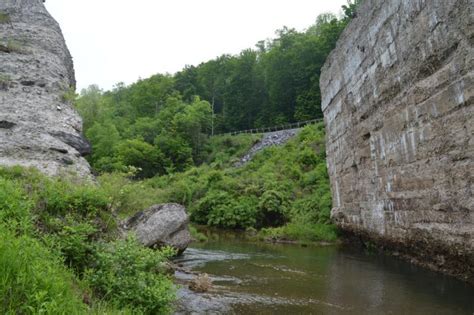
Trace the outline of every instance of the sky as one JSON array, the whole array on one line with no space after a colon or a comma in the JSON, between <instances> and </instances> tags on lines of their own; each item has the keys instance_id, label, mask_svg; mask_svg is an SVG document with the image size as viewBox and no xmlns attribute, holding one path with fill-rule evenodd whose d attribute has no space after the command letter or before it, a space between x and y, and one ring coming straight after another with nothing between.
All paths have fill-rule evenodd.
<instances>
[{"instance_id":1,"label":"sky","mask_svg":"<svg viewBox=\"0 0 474 315\"><path fill-rule=\"evenodd\" d=\"M109 90L118 82L129 84L157 73L174 73L180 70L186 65L196 65L224 54L238 54L241 50L254 47L257 41L275 37L275 30L287 26L301 31L313 24L318 14L330 12L337 14L341 12L340 8L348 0L179 0L83 0L79 1L47 0L45 4L48 10L59 23L74 60L78 91L92 84L98 84L103 90Z\"/></svg>"}]
</instances>

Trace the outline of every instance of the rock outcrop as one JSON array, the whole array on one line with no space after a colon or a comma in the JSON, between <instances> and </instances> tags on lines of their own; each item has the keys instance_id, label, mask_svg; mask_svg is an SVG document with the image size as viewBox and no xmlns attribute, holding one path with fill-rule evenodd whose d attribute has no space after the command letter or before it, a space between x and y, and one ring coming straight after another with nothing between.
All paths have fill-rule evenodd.
<instances>
[{"instance_id":1,"label":"rock outcrop","mask_svg":"<svg viewBox=\"0 0 474 315\"><path fill-rule=\"evenodd\" d=\"M286 144L289 140L297 135L301 129L297 128L295 129L289 129L272 132L264 133L261 140L256 143L249 151L247 154L234 164L235 167L239 167L244 165L248 162L251 161L254 156L259 152L268 147L273 146L280 146Z\"/></svg>"},{"instance_id":2,"label":"rock outcrop","mask_svg":"<svg viewBox=\"0 0 474 315\"><path fill-rule=\"evenodd\" d=\"M177 204L161 204L155 205L146 210L139 212L124 222L123 227L125 231L135 233L139 242L143 245L149 247L172 246L180 252L183 252L191 242L192 238L188 229L189 218L184 207Z\"/></svg>"},{"instance_id":3,"label":"rock outcrop","mask_svg":"<svg viewBox=\"0 0 474 315\"><path fill-rule=\"evenodd\" d=\"M0 5L0 165L9 166L13 165L32 166L49 175L59 175L65 173L74 173L81 176L90 176L89 165L82 156L90 152L90 146L82 136L82 121L68 98L75 89L75 80L72 59L64 40L59 26L46 10L42 0L1 0Z\"/></svg>"},{"instance_id":4,"label":"rock outcrop","mask_svg":"<svg viewBox=\"0 0 474 315\"><path fill-rule=\"evenodd\" d=\"M328 167L332 189L333 203L332 218L344 230L370 238L421 264L474 281L474 108L473 104L474 86L474 16L472 0L364 0L360 6L357 16L343 33L321 73L322 106L326 122Z\"/></svg>"}]
</instances>

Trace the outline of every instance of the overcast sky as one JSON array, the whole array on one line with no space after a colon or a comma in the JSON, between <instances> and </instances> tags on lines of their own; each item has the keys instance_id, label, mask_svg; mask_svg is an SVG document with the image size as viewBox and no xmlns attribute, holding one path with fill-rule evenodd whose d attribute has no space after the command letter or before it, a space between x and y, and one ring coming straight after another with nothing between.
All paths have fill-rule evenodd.
<instances>
[{"instance_id":1,"label":"overcast sky","mask_svg":"<svg viewBox=\"0 0 474 315\"><path fill-rule=\"evenodd\" d=\"M274 37L275 31L285 26L302 30L313 24L318 14L327 12L340 13L340 8L347 0L180 0L84 0L78 1L46 0L46 8L60 24L74 59L78 90L95 83L104 89L109 89L119 82L131 83L140 78L146 78L157 73L174 73L187 65L196 65L225 53L236 54L246 48L252 48L260 40Z\"/></svg>"}]
</instances>

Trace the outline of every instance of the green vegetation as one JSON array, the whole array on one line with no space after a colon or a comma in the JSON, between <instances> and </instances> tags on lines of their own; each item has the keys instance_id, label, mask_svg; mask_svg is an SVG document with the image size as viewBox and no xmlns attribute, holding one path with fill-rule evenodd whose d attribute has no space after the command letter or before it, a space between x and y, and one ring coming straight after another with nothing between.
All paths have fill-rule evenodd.
<instances>
[{"instance_id":1,"label":"green vegetation","mask_svg":"<svg viewBox=\"0 0 474 315\"><path fill-rule=\"evenodd\" d=\"M65 103L69 103L72 104L77 98L77 94L75 93L75 89L74 89L71 87L62 94L61 95L61 101Z\"/></svg>"},{"instance_id":2,"label":"green vegetation","mask_svg":"<svg viewBox=\"0 0 474 315\"><path fill-rule=\"evenodd\" d=\"M283 148L270 148L257 155L250 163L240 168L232 167L258 139L258 135L225 136L209 137L212 133L267 126L321 117L319 79L321 68L344 28L355 15L355 9L360 0L343 7L344 15L340 19L330 14L319 15L315 23L302 33L288 27L278 31L275 40L258 42L256 50L248 49L235 56L225 55L194 67L187 67L173 76L158 74L128 86L119 83L112 91L104 92L94 85L83 91L75 104L84 119L85 134L94 147L88 162L102 175L98 178L103 189L113 198L114 206L125 210L116 212L119 217L124 217L155 203L174 202L186 205L194 223L231 229L266 228L262 236L312 240L335 240L336 234L329 221L331 202L324 152L324 134L322 125L306 128Z\"/></svg>"},{"instance_id":3,"label":"green vegetation","mask_svg":"<svg viewBox=\"0 0 474 315\"><path fill-rule=\"evenodd\" d=\"M6 74L0 73L0 83L7 83L11 81L11 79L10 75Z\"/></svg>"},{"instance_id":4,"label":"green vegetation","mask_svg":"<svg viewBox=\"0 0 474 315\"><path fill-rule=\"evenodd\" d=\"M343 30L354 14L357 1L343 8L345 16L338 18L331 14L320 15L314 24L302 33L286 27L277 31L277 39L258 42L256 49L248 49L235 56L224 55L196 66L187 67L173 76L158 74L128 86L119 83L112 91L103 92L96 85L83 90L77 102L77 107L84 120L85 134L93 144L94 152L89 161L98 172L127 172L130 165L138 170L135 178L146 178L183 171L206 162L208 153L214 151L209 147L208 135L230 131L277 125L322 117L319 84L321 68Z\"/></svg>"},{"instance_id":5,"label":"green vegetation","mask_svg":"<svg viewBox=\"0 0 474 315\"><path fill-rule=\"evenodd\" d=\"M0 24L4 24L12 22L11 21L10 15L6 12L4 12L0 11Z\"/></svg>"},{"instance_id":6,"label":"green vegetation","mask_svg":"<svg viewBox=\"0 0 474 315\"><path fill-rule=\"evenodd\" d=\"M242 167L236 168L232 165L259 139L259 135L221 136L211 138L209 147L212 148L205 163L198 167L193 167L185 171L138 181L133 181L134 174L110 173L99 177L101 188L110 198L110 205L115 209L119 217L126 217L153 204L167 202L176 202L186 206L193 222L210 226L233 229L266 228L261 234L263 238L314 241L326 240L333 241L336 237L335 229L330 223L331 195L325 160L324 129L322 124L305 127L297 136L282 147L270 147L258 153L252 160ZM205 239L195 231L195 238L200 241Z\"/></svg>"},{"instance_id":7,"label":"green vegetation","mask_svg":"<svg viewBox=\"0 0 474 315\"><path fill-rule=\"evenodd\" d=\"M91 95L79 99L79 107L85 119L85 126L91 126L85 132L95 148L90 159L91 164L98 170L102 172L110 172L114 171L125 172L129 171L131 166L136 172L136 178L146 178L184 170L196 163L202 162L205 152L205 146L207 142L207 134L210 129L211 109L209 104L196 98L190 103L186 103L178 97L169 97L164 100L154 118L132 113L137 109L132 107L125 109L113 102L105 104L95 109L90 108L86 112L82 106L83 102L88 102ZM144 98L144 95L128 95L128 91L124 91L123 98ZM117 111L128 113L123 117L117 116ZM89 117L97 117L89 122ZM112 96L105 96L103 101ZM160 80L167 80L163 76Z\"/></svg>"},{"instance_id":8,"label":"green vegetation","mask_svg":"<svg viewBox=\"0 0 474 315\"><path fill-rule=\"evenodd\" d=\"M119 83L112 92L103 92L96 85L84 90L76 101L77 107L83 117L85 132L94 147L89 162L100 173L97 186L66 178L50 179L33 170L18 168L0 168L0 312L7 314L145 314L170 313L176 287L164 273L163 264L173 253L169 248L156 251L139 246L133 237L117 241L117 220L157 203L176 202L186 206L194 223L223 228L259 230L262 238L309 241L336 240L337 234L329 219L331 200L325 158L323 124L306 127L283 147L271 147L259 153L248 163L238 168L233 166L259 139L259 135L219 136L208 138L213 133L266 126L321 117L319 82L320 70L342 31L354 14L357 1L344 6L345 16L339 19L329 14L319 16L315 24L302 33L288 28L277 31L277 39L257 43L257 50L248 49L235 56L225 55L194 67L188 67L174 76L158 74L128 86ZM7 45L0 45L0 51L25 53L23 45L10 40ZM61 98L65 102L76 100L73 91L67 91ZM195 229L190 229L197 240L205 241L206 237ZM9 15L0 12L0 24L9 22ZM8 79L0 77L0 87Z\"/></svg>"},{"instance_id":9,"label":"green vegetation","mask_svg":"<svg viewBox=\"0 0 474 315\"><path fill-rule=\"evenodd\" d=\"M174 288L172 282L159 266L174 253L170 250L154 251L138 245L133 238L111 241L118 238L115 234L116 221L113 212L120 212L119 204L107 190L95 185L75 182L67 179L48 179L36 171L16 168L0 168L0 270L0 312L8 314L24 313L67 314L111 313L155 314L169 312L174 296Z\"/></svg>"},{"instance_id":10,"label":"green vegetation","mask_svg":"<svg viewBox=\"0 0 474 315\"><path fill-rule=\"evenodd\" d=\"M335 227L331 225L316 223L316 224L297 221L294 223L290 223L284 226L275 228L265 228L260 231L259 237L269 241L290 241L307 242L330 241L336 241L338 237L337 231Z\"/></svg>"},{"instance_id":11,"label":"green vegetation","mask_svg":"<svg viewBox=\"0 0 474 315\"><path fill-rule=\"evenodd\" d=\"M79 288L74 288L74 277L63 265L60 258L38 241L26 235L18 236L4 225L0 225L0 233L1 237L0 246L0 309L3 314L71 314L86 313L88 308L82 301Z\"/></svg>"},{"instance_id":12,"label":"green vegetation","mask_svg":"<svg viewBox=\"0 0 474 315\"><path fill-rule=\"evenodd\" d=\"M0 73L0 90L8 90L9 87L11 82L11 78L10 75L2 73ZM1 50L1 44L0 46L0 52Z\"/></svg>"},{"instance_id":13,"label":"green vegetation","mask_svg":"<svg viewBox=\"0 0 474 315\"><path fill-rule=\"evenodd\" d=\"M300 239L301 234L291 233L291 227L295 225L308 227L308 240L335 240L335 233L332 227L324 229L330 225L331 196L325 160L324 129L322 124L306 127L283 147L271 147L257 154L254 159L242 167L236 168L232 166L236 156L214 154L215 158L207 164L193 168L183 173L179 173L153 178L143 182L147 186L156 187L160 201L181 203L188 208L193 222L217 227L238 229L276 227L291 223L288 229L281 230L282 236L292 239ZM224 147L229 145L227 136L212 138L217 152L228 152ZM251 144L252 135L244 135L240 138L248 137L247 143Z\"/></svg>"},{"instance_id":14,"label":"green vegetation","mask_svg":"<svg viewBox=\"0 0 474 315\"><path fill-rule=\"evenodd\" d=\"M10 39L5 43L7 44L0 44L0 52L15 53L23 54L27 52L25 43L15 40Z\"/></svg>"},{"instance_id":15,"label":"green vegetation","mask_svg":"<svg viewBox=\"0 0 474 315\"><path fill-rule=\"evenodd\" d=\"M172 256L176 254L174 250L165 248L158 252L140 246L134 238L131 237L124 241L117 241L101 246L100 250L96 251L95 264L94 268L88 269L85 277L92 286L104 297L110 300L116 305L123 307L133 306L133 310L137 313L154 314L160 314L169 313L171 309L170 301L174 299L174 287L169 279L160 268L161 263Z\"/></svg>"},{"instance_id":16,"label":"green vegetation","mask_svg":"<svg viewBox=\"0 0 474 315\"><path fill-rule=\"evenodd\" d=\"M193 239L199 242L204 242L208 241L208 237L205 234L198 231L197 228L191 225L190 227L189 225L190 234L192 235Z\"/></svg>"}]
</instances>

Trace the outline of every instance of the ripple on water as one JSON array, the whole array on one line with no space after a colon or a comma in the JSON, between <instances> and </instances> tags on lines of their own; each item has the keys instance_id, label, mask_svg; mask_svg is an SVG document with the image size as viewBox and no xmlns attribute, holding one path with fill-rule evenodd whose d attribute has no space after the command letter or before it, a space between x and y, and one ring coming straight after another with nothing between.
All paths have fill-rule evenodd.
<instances>
[{"instance_id":1,"label":"ripple on water","mask_svg":"<svg viewBox=\"0 0 474 315\"><path fill-rule=\"evenodd\" d=\"M175 314L187 314L191 313L196 314L229 314L233 313L241 307L246 305L273 306L310 306L323 305L336 311L351 311L351 308L345 306L314 299L285 298L285 297L261 295L230 291L223 288L218 292L198 294L186 288L181 288L178 292L179 305L177 307Z\"/></svg>"},{"instance_id":2,"label":"ripple on water","mask_svg":"<svg viewBox=\"0 0 474 315\"><path fill-rule=\"evenodd\" d=\"M177 272L177 277L189 281L200 272L206 272L213 282L212 288L207 293L194 293L186 287L179 288L177 314L330 314L425 314L432 313L441 314L472 315L474 311L474 289L459 281L430 272L391 257L333 247L302 248L294 246L278 246L237 242L239 241L226 241L202 244L196 246L205 248L190 248L175 262L186 269L199 271L195 273Z\"/></svg>"},{"instance_id":3,"label":"ripple on water","mask_svg":"<svg viewBox=\"0 0 474 315\"><path fill-rule=\"evenodd\" d=\"M175 259L174 262L188 268L203 267L206 263L216 261L235 260L250 259L250 255L246 254L232 253L224 251L216 250L197 249L193 248L188 248L183 255Z\"/></svg>"}]
</instances>

